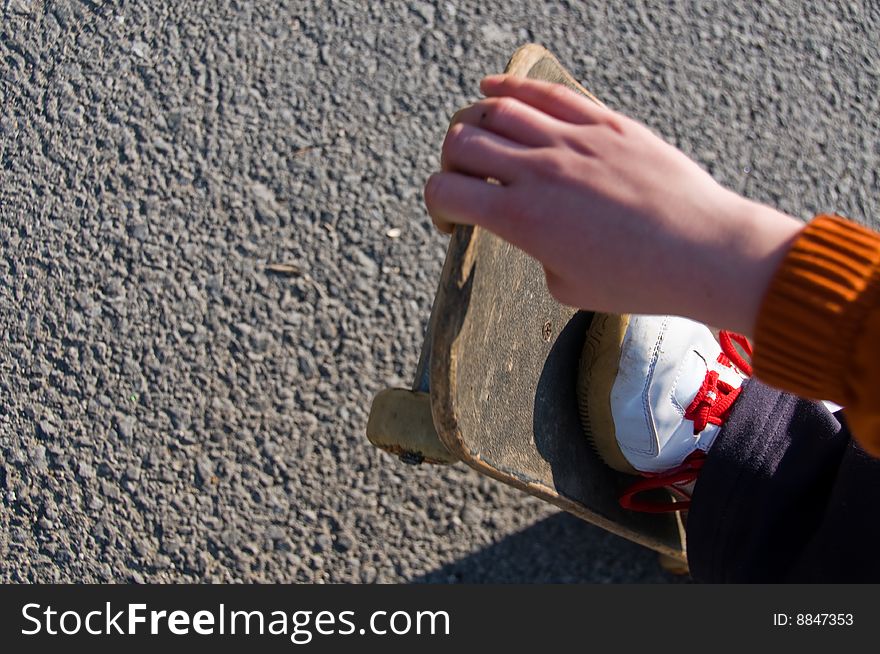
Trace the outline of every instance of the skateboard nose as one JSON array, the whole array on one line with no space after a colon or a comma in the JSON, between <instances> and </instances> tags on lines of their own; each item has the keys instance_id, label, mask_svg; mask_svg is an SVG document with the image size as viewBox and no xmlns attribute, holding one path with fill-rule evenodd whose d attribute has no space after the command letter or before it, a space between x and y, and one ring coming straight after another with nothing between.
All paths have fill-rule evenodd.
<instances>
[{"instance_id":1,"label":"skateboard nose","mask_svg":"<svg viewBox=\"0 0 880 654\"><path fill-rule=\"evenodd\" d=\"M386 389L377 394L372 403L367 428L367 437L372 444L381 449L397 456L406 463L421 463L446 464L455 463L458 459L441 443L434 425L428 393L403 389Z\"/></svg>"}]
</instances>

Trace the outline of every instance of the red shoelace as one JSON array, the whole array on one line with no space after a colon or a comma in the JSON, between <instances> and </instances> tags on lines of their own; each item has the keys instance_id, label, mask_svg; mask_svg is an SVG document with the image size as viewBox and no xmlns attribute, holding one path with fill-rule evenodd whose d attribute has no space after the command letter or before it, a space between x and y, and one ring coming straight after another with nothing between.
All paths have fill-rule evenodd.
<instances>
[{"instance_id":1,"label":"red shoelace","mask_svg":"<svg viewBox=\"0 0 880 654\"><path fill-rule=\"evenodd\" d=\"M690 488L684 488L696 480L706 458L705 452L696 450L677 467L662 473L641 473L644 478L633 484L621 495L619 501L622 508L647 513L662 513L686 510L690 507ZM700 434L709 424L724 425L735 401L739 395L742 387L736 388L720 379L717 370L708 372L696 396L686 410L684 417L694 422L694 434ZM752 373L752 368L735 347L734 343L739 344L748 356L752 357L752 348L748 340L742 335L722 330L718 334L722 352L718 355L718 362L727 367L735 367L749 377ZM637 497L642 493L661 488L668 488L677 499L664 502L656 502Z\"/></svg>"}]
</instances>

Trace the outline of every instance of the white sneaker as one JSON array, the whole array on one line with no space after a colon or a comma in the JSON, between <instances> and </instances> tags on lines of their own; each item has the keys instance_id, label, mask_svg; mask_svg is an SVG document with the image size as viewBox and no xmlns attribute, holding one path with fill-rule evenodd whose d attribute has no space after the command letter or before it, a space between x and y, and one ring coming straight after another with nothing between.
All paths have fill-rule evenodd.
<instances>
[{"instance_id":1,"label":"white sneaker","mask_svg":"<svg viewBox=\"0 0 880 654\"><path fill-rule=\"evenodd\" d=\"M621 496L621 504L627 508L649 512L683 510L689 506L690 492L705 456L728 416L745 378L751 374L751 367L733 345L735 340L750 357L752 348L744 337L722 331L719 335L720 345L706 325L675 316L617 315L596 313L586 336L578 387L581 415L584 427L600 457L615 470L646 477ZM657 504L643 501L637 496L643 491L666 486L683 501Z\"/></svg>"}]
</instances>

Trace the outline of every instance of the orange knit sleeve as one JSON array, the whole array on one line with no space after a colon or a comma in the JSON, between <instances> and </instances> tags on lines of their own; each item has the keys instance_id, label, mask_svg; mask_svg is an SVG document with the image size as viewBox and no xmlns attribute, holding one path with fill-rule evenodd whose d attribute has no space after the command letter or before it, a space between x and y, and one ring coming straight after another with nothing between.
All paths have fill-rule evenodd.
<instances>
[{"instance_id":1,"label":"orange knit sleeve","mask_svg":"<svg viewBox=\"0 0 880 654\"><path fill-rule=\"evenodd\" d=\"M865 450L880 457L880 234L837 216L820 215L804 228L793 244L771 282L761 306L755 330L754 364L755 374L767 383L804 397L829 400L843 405L850 429Z\"/></svg>"}]
</instances>

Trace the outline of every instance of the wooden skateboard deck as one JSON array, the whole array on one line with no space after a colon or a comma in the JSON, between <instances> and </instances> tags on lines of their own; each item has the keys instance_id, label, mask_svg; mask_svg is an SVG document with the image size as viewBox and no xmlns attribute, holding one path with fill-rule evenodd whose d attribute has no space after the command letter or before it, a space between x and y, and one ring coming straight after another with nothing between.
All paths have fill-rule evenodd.
<instances>
[{"instance_id":1,"label":"wooden skateboard deck","mask_svg":"<svg viewBox=\"0 0 880 654\"><path fill-rule=\"evenodd\" d=\"M414 387L427 405L429 395L432 420L439 442L451 455L450 460L460 460L480 472L554 504L602 528L642 544L679 561L685 561L684 531L678 514L650 515L626 511L618 505L618 496L634 479L610 469L598 458L585 437L580 423L576 390L579 361L591 314L559 304L548 292L540 264L484 229L456 226L450 242L432 314L420 372ZM505 72L564 84L597 102L596 98L574 80L548 51L534 44L518 49ZM443 460L440 454L427 454L428 461Z\"/></svg>"}]
</instances>

